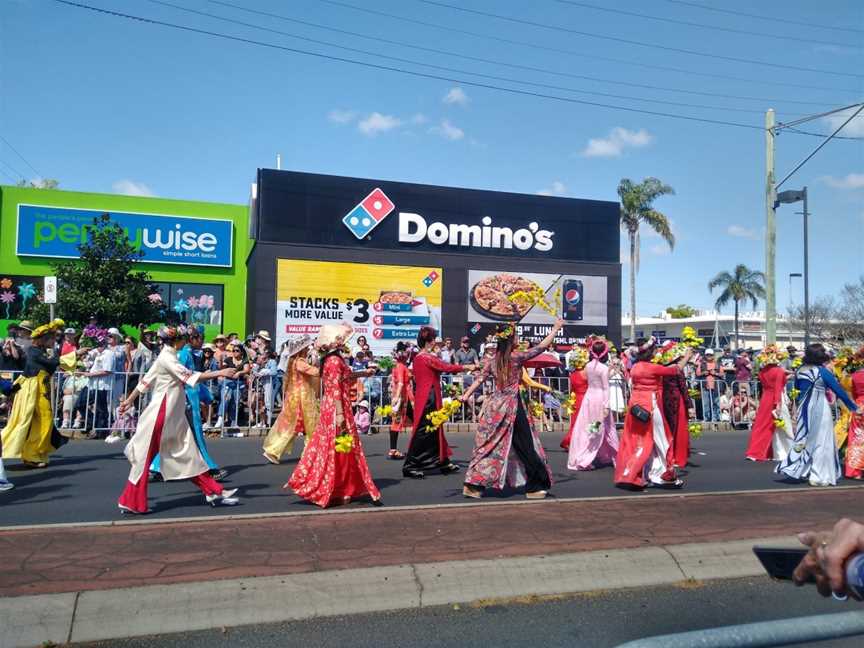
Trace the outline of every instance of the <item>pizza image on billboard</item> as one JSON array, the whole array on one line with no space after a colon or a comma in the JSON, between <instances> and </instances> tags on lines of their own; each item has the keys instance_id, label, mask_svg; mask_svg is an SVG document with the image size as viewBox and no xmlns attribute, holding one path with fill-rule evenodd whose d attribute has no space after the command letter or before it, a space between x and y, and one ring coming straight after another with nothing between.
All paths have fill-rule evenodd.
<instances>
[{"instance_id":1,"label":"pizza image on billboard","mask_svg":"<svg viewBox=\"0 0 864 648\"><path fill-rule=\"evenodd\" d=\"M515 301L510 298L518 292L530 292L540 287L537 283L518 275L510 273L498 273L483 278L476 282L470 290L469 298L472 306L476 311L491 320L502 321L517 321L526 315L532 306L522 301Z\"/></svg>"}]
</instances>

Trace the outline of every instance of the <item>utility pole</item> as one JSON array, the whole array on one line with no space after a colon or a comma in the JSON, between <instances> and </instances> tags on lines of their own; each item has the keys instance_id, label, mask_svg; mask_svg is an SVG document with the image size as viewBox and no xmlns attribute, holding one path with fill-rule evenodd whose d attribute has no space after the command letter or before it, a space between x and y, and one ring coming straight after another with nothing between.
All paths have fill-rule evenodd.
<instances>
[{"instance_id":1,"label":"utility pole","mask_svg":"<svg viewBox=\"0 0 864 648\"><path fill-rule=\"evenodd\" d=\"M804 339L805 349L810 343L810 321L809 298L809 247L808 200L807 187L803 187L803 232L804 254L804 268L803 272L804 292L804 312L805 322Z\"/></svg>"},{"instance_id":2,"label":"utility pole","mask_svg":"<svg viewBox=\"0 0 864 648\"><path fill-rule=\"evenodd\" d=\"M776 343L776 291L775 268L776 234L775 209L776 190L775 185L775 162L774 158L775 146L775 113L773 109L769 109L766 113L765 125L766 147L766 182L765 189L766 227L765 240L766 250L765 254L766 302L766 340L768 344Z\"/></svg>"}]
</instances>

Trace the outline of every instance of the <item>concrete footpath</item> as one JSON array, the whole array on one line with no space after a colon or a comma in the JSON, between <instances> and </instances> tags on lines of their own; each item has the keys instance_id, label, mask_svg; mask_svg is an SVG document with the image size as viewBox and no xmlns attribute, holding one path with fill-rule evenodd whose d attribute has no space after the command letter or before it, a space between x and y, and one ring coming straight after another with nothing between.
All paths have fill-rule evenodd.
<instances>
[{"instance_id":1,"label":"concrete footpath","mask_svg":"<svg viewBox=\"0 0 864 648\"><path fill-rule=\"evenodd\" d=\"M647 493L619 499L473 504L422 508L344 509L311 514L158 522L145 519L129 523L36 527L0 530L0 648L99 640L164 633L505 598L667 584L689 579L700 580L756 575L762 573L750 550L754 543L791 545L798 530L829 527L839 518L860 511L861 489L841 489L652 497Z\"/></svg>"}]
</instances>

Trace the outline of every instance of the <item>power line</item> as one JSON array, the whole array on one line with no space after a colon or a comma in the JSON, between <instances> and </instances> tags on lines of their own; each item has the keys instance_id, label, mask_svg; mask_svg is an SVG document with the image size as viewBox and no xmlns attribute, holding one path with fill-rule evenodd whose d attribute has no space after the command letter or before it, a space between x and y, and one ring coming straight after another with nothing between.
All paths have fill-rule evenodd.
<instances>
[{"instance_id":1,"label":"power line","mask_svg":"<svg viewBox=\"0 0 864 648\"><path fill-rule=\"evenodd\" d=\"M724 55L703 52L639 41L612 36L591 33L555 25L547 24L459 6L450 4L436 0L415 0L424 4L451 9L462 12L550 30L573 34L590 38L605 40L695 56L768 67L827 75L849 77L859 79L864 77L864 75L837 71L780 64Z\"/></svg>"},{"instance_id":2,"label":"power line","mask_svg":"<svg viewBox=\"0 0 864 648\"><path fill-rule=\"evenodd\" d=\"M423 78L461 84L466 86L494 90L511 94L546 99L568 103L689 121L764 131L764 127L750 124L635 108L559 96L484 83L448 76L433 74L356 60L257 40L124 13L92 6L70 0L52 0L57 3L98 13L164 27L267 48L292 53L333 61Z\"/></svg>"},{"instance_id":3,"label":"power line","mask_svg":"<svg viewBox=\"0 0 864 648\"><path fill-rule=\"evenodd\" d=\"M282 31L180 6L164 0L147 0L152 3L227 22L332 47L372 56L464 74L469 74L496 80L585 94L694 108L763 114L763 110L694 104L599 92L539 83L469 71L408 59L386 55L376 51L361 50L330 42L313 39ZM390 40L263 11L247 8L219 0L211 0L213 3L254 14L300 24L375 41L468 60L558 76L651 90L658 90L732 99L739 99L775 103L780 100L684 90L652 85L618 81L584 75L561 72L535 67L461 54L399 41ZM823 105L815 102L791 100L787 103L797 103Z\"/></svg>"},{"instance_id":4,"label":"power line","mask_svg":"<svg viewBox=\"0 0 864 648\"><path fill-rule=\"evenodd\" d=\"M26 180L26 176L18 171L18 170L5 160L0 160L0 164L2 164L16 176Z\"/></svg>"},{"instance_id":5,"label":"power line","mask_svg":"<svg viewBox=\"0 0 864 648\"><path fill-rule=\"evenodd\" d=\"M811 28L818 28L864 34L864 30L852 28L825 25L809 22L797 21L777 16L769 16L754 14L733 10L711 6L685 0L665 0L668 2L675 4L693 7L699 9L763 20L775 23L782 23L789 24Z\"/></svg>"},{"instance_id":6,"label":"power line","mask_svg":"<svg viewBox=\"0 0 864 648\"><path fill-rule=\"evenodd\" d=\"M0 173L1 173L6 177L13 182L17 183L18 180L11 174L6 171L1 167L0 168Z\"/></svg>"},{"instance_id":7,"label":"power line","mask_svg":"<svg viewBox=\"0 0 864 648\"><path fill-rule=\"evenodd\" d=\"M834 114L858 107L861 103L857 103L838 108L825 112L813 115L805 116L797 120L780 124L779 127L786 127L798 125Z\"/></svg>"},{"instance_id":8,"label":"power line","mask_svg":"<svg viewBox=\"0 0 864 648\"><path fill-rule=\"evenodd\" d=\"M775 187L775 191L781 187L785 182L815 155L848 124L864 110L864 102L857 108L859 109L847 119L813 151L789 172Z\"/></svg>"},{"instance_id":9,"label":"power line","mask_svg":"<svg viewBox=\"0 0 864 648\"><path fill-rule=\"evenodd\" d=\"M797 128L788 126L783 129L796 134L828 138L832 136L822 133L817 133L801 130ZM864 141L864 137L846 136L840 136L838 135L833 137L833 139L842 140Z\"/></svg>"},{"instance_id":10,"label":"power line","mask_svg":"<svg viewBox=\"0 0 864 648\"><path fill-rule=\"evenodd\" d=\"M647 19L662 22L738 34L804 43L847 47L859 49L863 46L859 44L839 43L828 41L816 40L765 32L757 32L733 28L694 22L611 8L573 0L555 0L559 3L572 6Z\"/></svg>"},{"instance_id":11,"label":"power line","mask_svg":"<svg viewBox=\"0 0 864 648\"><path fill-rule=\"evenodd\" d=\"M754 79L743 77L691 70L669 66L644 63L630 59L622 59L583 53L577 51L541 45L531 42L506 38L398 15L348 3L340 0L318 0L318 2L350 9L360 12L389 18L407 23L428 27L452 33L462 34L474 37L566 55L639 67L647 69L654 69L710 78L724 79L741 82L792 88L838 92L854 92L848 89L783 82L766 79Z\"/></svg>"},{"instance_id":12,"label":"power line","mask_svg":"<svg viewBox=\"0 0 864 648\"><path fill-rule=\"evenodd\" d=\"M12 145L6 138L0 135L0 139L34 172L37 176L42 177L41 175L29 161L19 152Z\"/></svg>"}]
</instances>

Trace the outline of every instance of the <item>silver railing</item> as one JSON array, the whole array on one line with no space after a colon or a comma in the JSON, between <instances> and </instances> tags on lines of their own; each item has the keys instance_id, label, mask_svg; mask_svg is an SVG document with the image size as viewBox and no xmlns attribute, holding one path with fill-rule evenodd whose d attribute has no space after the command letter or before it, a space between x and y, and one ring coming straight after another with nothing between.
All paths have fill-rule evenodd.
<instances>
[{"instance_id":1,"label":"silver railing","mask_svg":"<svg viewBox=\"0 0 864 648\"><path fill-rule=\"evenodd\" d=\"M51 397L57 427L101 438L111 435L128 437L134 431L138 413L149 401L149 393L140 398L137 409L118 417L117 405L137 386L141 373L122 372L91 379L82 373L66 373L58 370L51 382ZM269 429L281 411L283 395L284 377L280 375L247 375L232 379L212 379L201 383L201 419L206 433L224 436L239 436ZM693 419L700 422L723 423L740 428L748 427L754 420L761 393L757 381L726 381L719 378L714 380L688 379L688 390L693 406ZM566 402L570 392L569 378L536 376L532 379L545 388L529 387L524 392L532 413L545 430L566 426L570 419ZM352 402L368 401L373 432L388 428L392 419L385 411L392 404L389 374L358 378L352 389ZM486 380L449 421L455 424L470 424L476 421L484 402L494 388L493 380ZM626 380L613 380L610 385L610 409L617 424L623 423L630 394L630 386ZM478 376L470 374L442 376L442 395L446 398L457 398ZM0 423L6 418L12 399L8 389L21 372L0 371L0 390L5 396L0 402ZM790 419L795 420L795 404L789 398ZM838 404L836 398L831 407L836 419Z\"/></svg>"}]
</instances>

